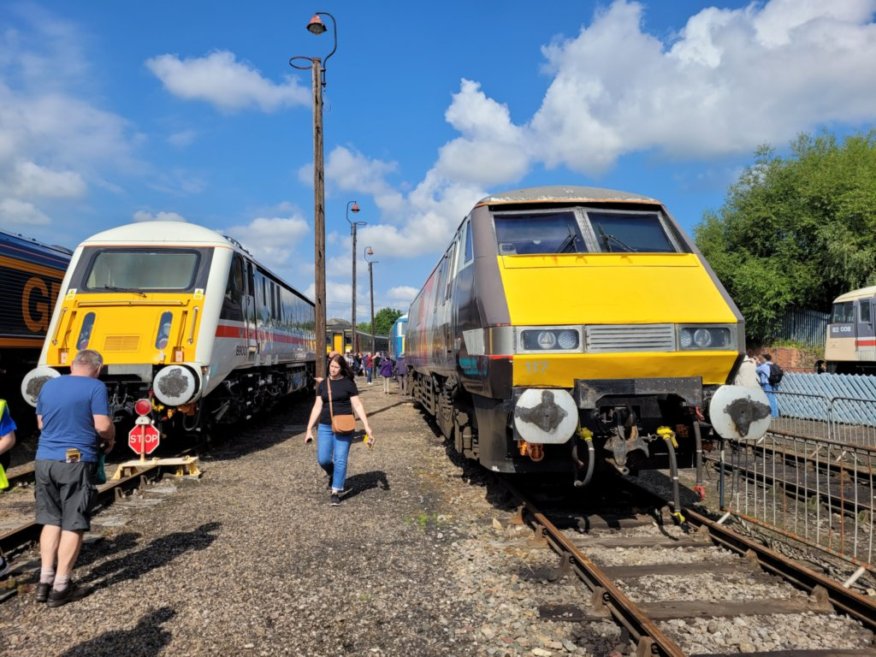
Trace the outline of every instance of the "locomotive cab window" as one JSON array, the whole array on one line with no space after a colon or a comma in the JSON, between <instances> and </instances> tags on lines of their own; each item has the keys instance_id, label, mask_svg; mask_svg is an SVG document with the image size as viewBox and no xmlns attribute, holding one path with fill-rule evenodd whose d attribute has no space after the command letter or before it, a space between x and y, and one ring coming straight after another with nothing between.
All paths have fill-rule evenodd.
<instances>
[{"instance_id":1,"label":"locomotive cab window","mask_svg":"<svg viewBox=\"0 0 876 657\"><path fill-rule=\"evenodd\" d=\"M677 251L657 213L635 213L603 212L588 210L587 216L600 252L672 253Z\"/></svg>"},{"instance_id":2,"label":"locomotive cab window","mask_svg":"<svg viewBox=\"0 0 876 657\"><path fill-rule=\"evenodd\" d=\"M82 278L81 289L92 292L115 291L185 291L194 289L201 265L202 255L198 250L166 249L148 249L99 248L92 257L87 259L87 267Z\"/></svg>"},{"instance_id":3,"label":"locomotive cab window","mask_svg":"<svg viewBox=\"0 0 876 657\"><path fill-rule=\"evenodd\" d=\"M859 308L860 322L863 323L871 323L871 309L869 300L863 299L865 300L861 300Z\"/></svg>"},{"instance_id":4,"label":"locomotive cab window","mask_svg":"<svg viewBox=\"0 0 876 657\"><path fill-rule=\"evenodd\" d=\"M571 212L535 213L495 215L495 228L500 255L556 254L565 253L582 253L587 251L575 214Z\"/></svg>"},{"instance_id":5,"label":"locomotive cab window","mask_svg":"<svg viewBox=\"0 0 876 657\"><path fill-rule=\"evenodd\" d=\"M841 302L833 304L833 310L831 322L834 323L854 323L854 302Z\"/></svg>"}]
</instances>

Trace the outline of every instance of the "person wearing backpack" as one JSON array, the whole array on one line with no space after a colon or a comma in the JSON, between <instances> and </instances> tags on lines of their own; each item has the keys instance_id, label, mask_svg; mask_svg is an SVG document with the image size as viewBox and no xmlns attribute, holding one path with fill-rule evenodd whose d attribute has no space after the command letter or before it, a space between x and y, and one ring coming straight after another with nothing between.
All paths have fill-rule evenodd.
<instances>
[{"instance_id":1,"label":"person wearing backpack","mask_svg":"<svg viewBox=\"0 0 876 657\"><path fill-rule=\"evenodd\" d=\"M758 358L758 365L756 369L759 382L767 396L770 406L772 417L778 417L779 415L776 395L775 392L782 377L783 373L781 369L778 365L772 363L772 356L768 353L763 353Z\"/></svg>"}]
</instances>

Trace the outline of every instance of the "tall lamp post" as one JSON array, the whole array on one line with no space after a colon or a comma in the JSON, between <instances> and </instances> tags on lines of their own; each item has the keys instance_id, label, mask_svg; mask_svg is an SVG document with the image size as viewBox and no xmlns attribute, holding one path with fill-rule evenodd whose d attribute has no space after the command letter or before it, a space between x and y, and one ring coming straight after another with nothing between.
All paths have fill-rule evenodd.
<instances>
[{"instance_id":1,"label":"tall lamp post","mask_svg":"<svg viewBox=\"0 0 876 657\"><path fill-rule=\"evenodd\" d=\"M365 259L368 263L370 291L370 305L371 321L370 325L371 341L371 353L375 354L375 341L374 318L374 307L373 284L373 264L379 262L372 259L374 254L372 247L368 246L365 250L364 255Z\"/></svg>"},{"instance_id":2,"label":"tall lamp post","mask_svg":"<svg viewBox=\"0 0 876 657\"><path fill-rule=\"evenodd\" d=\"M307 30L316 35L323 34L327 29L319 16L325 16L331 19L333 30L333 46L324 61L317 57L294 56L290 58L289 63L293 68L312 71L313 119L314 166L314 221L315 243L315 329L317 349L316 360L316 377L324 379L326 365L325 352L326 328L325 237L324 178L323 139L323 102L322 95L325 84L325 64L337 49L337 36L336 21L330 13L321 11L315 13L307 25Z\"/></svg>"},{"instance_id":3,"label":"tall lamp post","mask_svg":"<svg viewBox=\"0 0 876 657\"><path fill-rule=\"evenodd\" d=\"M350 221L349 212L358 213L360 209L356 201L351 201L347 203L346 214L346 220L351 225L352 243L352 341L352 350L354 354L358 352L358 337L356 321L356 305L357 297L356 293L357 279L357 230L358 226L364 225L368 222L360 221Z\"/></svg>"}]
</instances>

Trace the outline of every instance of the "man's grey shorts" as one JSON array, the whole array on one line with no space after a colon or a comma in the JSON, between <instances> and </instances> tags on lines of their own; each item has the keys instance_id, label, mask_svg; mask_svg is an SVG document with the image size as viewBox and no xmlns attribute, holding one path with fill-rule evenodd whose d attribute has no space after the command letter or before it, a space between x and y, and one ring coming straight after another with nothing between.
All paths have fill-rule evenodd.
<instances>
[{"instance_id":1,"label":"man's grey shorts","mask_svg":"<svg viewBox=\"0 0 876 657\"><path fill-rule=\"evenodd\" d=\"M44 525L60 526L63 530L74 531L90 531L90 518L96 491L93 485L97 464L86 462L70 463L38 459L35 463L35 479L36 523Z\"/></svg>"}]
</instances>

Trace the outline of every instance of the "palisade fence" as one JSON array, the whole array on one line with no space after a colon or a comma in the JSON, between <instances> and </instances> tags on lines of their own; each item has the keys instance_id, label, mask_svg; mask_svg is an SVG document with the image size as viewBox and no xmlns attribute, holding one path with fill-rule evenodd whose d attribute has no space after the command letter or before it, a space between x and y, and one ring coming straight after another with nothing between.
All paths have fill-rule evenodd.
<instances>
[{"instance_id":1,"label":"palisade fence","mask_svg":"<svg viewBox=\"0 0 876 657\"><path fill-rule=\"evenodd\" d=\"M786 373L776 393L780 416L772 419L767 435L757 440L725 440L720 460L722 506L733 515L781 543L788 539L835 557L850 566L834 568L834 575L846 580L848 585L865 575L866 586L873 587L876 580L876 437L876 376Z\"/></svg>"},{"instance_id":2,"label":"palisade fence","mask_svg":"<svg viewBox=\"0 0 876 657\"><path fill-rule=\"evenodd\" d=\"M830 313L811 310L793 309L787 311L783 317L777 333L774 337L778 339L787 340L813 347L824 348L827 327L830 321Z\"/></svg>"}]
</instances>

